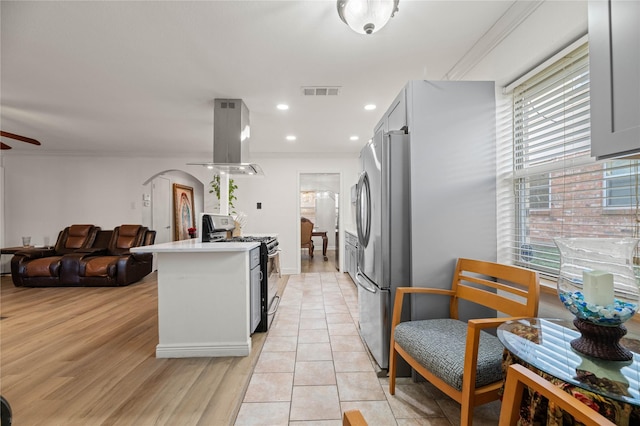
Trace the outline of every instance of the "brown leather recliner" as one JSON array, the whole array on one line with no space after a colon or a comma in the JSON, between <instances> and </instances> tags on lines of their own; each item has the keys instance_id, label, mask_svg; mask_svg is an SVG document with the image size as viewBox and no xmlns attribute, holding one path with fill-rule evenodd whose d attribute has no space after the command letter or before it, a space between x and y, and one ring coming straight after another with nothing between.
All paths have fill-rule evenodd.
<instances>
[{"instance_id":1,"label":"brown leather recliner","mask_svg":"<svg viewBox=\"0 0 640 426\"><path fill-rule=\"evenodd\" d=\"M107 249L99 252L81 256L75 255L63 260L63 271L69 271L77 275L78 284L82 286L122 286L130 284L141 279L152 271L153 254L149 253L129 253L130 248L145 245L152 245L155 239L155 231L139 225L122 225L115 228ZM74 269L73 261L77 262L77 273Z\"/></svg>"},{"instance_id":2,"label":"brown leather recliner","mask_svg":"<svg viewBox=\"0 0 640 426\"><path fill-rule=\"evenodd\" d=\"M88 250L93 244L101 227L88 224L76 224L68 227L59 233L55 246L51 249L26 249L15 254L11 261L12 280L15 286L60 286L61 262L62 256L81 250Z\"/></svg>"}]
</instances>

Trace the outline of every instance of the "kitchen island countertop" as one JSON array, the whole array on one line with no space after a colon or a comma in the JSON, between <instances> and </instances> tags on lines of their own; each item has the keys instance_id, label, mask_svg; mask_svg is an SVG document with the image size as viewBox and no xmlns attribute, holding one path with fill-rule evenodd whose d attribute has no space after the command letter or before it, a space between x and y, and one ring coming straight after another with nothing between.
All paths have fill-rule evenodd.
<instances>
[{"instance_id":1,"label":"kitchen island countertop","mask_svg":"<svg viewBox=\"0 0 640 426\"><path fill-rule=\"evenodd\" d=\"M203 242L199 239L193 239L176 241L132 248L129 250L134 253L159 253L163 252L167 253L172 252L217 252L240 251L249 251L254 248L259 246L258 242Z\"/></svg>"}]
</instances>

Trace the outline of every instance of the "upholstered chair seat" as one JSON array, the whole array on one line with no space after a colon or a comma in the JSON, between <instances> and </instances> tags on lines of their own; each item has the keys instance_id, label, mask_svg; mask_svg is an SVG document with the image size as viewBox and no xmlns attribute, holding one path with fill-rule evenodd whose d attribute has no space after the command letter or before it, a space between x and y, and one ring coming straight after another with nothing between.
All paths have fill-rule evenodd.
<instances>
[{"instance_id":1,"label":"upholstered chair seat","mask_svg":"<svg viewBox=\"0 0 640 426\"><path fill-rule=\"evenodd\" d=\"M48 256L50 257L36 258L25 264L24 269L24 274L28 277L59 277L60 262L61 256Z\"/></svg>"},{"instance_id":2,"label":"upholstered chair seat","mask_svg":"<svg viewBox=\"0 0 640 426\"><path fill-rule=\"evenodd\" d=\"M434 320L411 321L398 324L395 330L395 341L400 346L413 358L431 372L457 390L462 390L467 332L467 322L451 319L432 319ZM501 362L504 347L498 338L484 331L480 331L475 387L480 387L503 380Z\"/></svg>"},{"instance_id":3,"label":"upholstered chair seat","mask_svg":"<svg viewBox=\"0 0 640 426\"><path fill-rule=\"evenodd\" d=\"M80 271L81 275L87 277L115 277L117 270L117 263L121 256L96 256L89 259L82 263L82 267Z\"/></svg>"}]
</instances>

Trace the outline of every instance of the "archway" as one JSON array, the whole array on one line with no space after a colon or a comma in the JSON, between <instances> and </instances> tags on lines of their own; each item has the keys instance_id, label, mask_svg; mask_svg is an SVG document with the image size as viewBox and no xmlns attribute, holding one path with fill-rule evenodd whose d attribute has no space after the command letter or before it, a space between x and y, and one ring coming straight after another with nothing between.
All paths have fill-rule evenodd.
<instances>
[{"instance_id":1,"label":"archway","mask_svg":"<svg viewBox=\"0 0 640 426\"><path fill-rule=\"evenodd\" d=\"M156 230L156 243L170 242L174 240L173 184L177 184L188 187L193 188L194 209L196 220L199 212L204 212L204 184L196 177L186 172L175 169L170 169L155 174L149 178L143 183L144 189L143 202L144 210L143 223L151 229Z\"/></svg>"}]
</instances>

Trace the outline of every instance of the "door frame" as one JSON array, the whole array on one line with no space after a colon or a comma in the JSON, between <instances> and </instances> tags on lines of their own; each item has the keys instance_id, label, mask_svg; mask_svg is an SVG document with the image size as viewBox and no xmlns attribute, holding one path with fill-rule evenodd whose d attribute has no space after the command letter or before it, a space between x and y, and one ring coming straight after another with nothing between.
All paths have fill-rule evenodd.
<instances>
[{"instance_id":1,"label":"door frame","mask_svg":"<svg viewBox=\"0 0 640 426\"><path fill-rule=\"evenodd\" d=\"M297 191L296 200L297 198L296 211L296 248L298 251L296 258L296 274L301 274L301 259L300 250L301 230L299 225L299 221L301 216L301 176L304 174L333 174L338 175L339 182L338 207L338 227L339 233L337 244L344 242L344 213L346 202L345 196L350 195L350 191L346 191L343 186L344 182L343 176L343 172L339 170L298 170L296 175L297 179L296 185ZM344 257L344 250L339 248L338 270L343 273Z\"/></svg>"}]
</instances>

